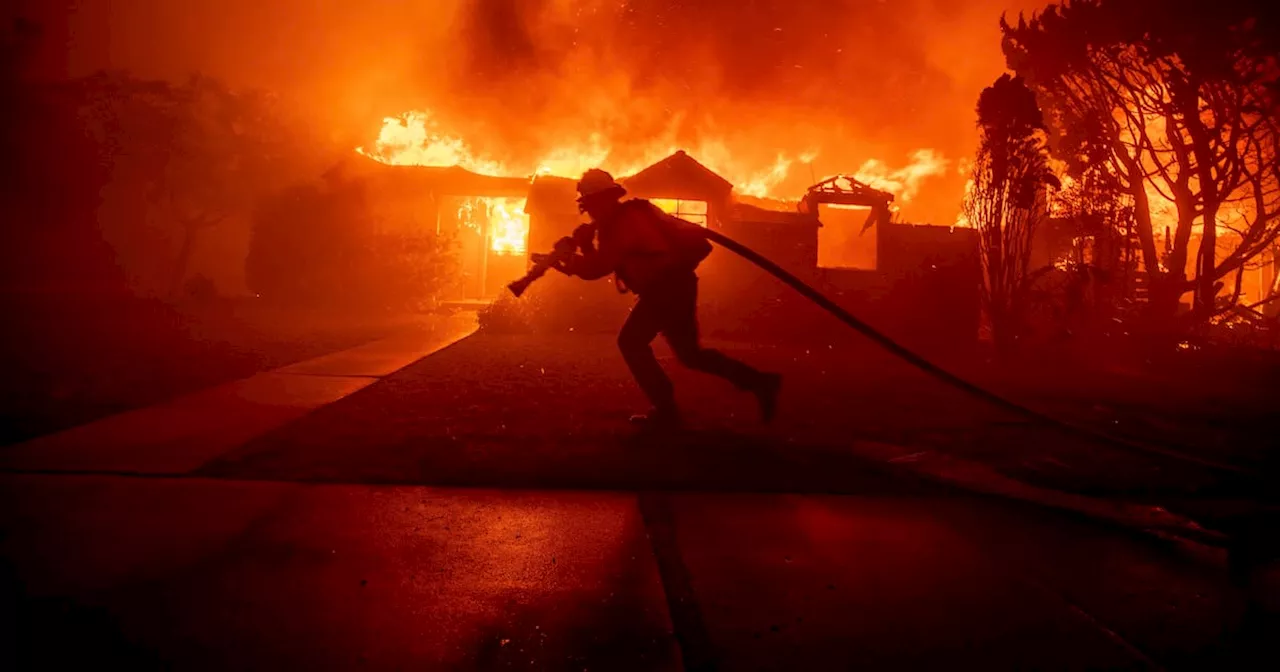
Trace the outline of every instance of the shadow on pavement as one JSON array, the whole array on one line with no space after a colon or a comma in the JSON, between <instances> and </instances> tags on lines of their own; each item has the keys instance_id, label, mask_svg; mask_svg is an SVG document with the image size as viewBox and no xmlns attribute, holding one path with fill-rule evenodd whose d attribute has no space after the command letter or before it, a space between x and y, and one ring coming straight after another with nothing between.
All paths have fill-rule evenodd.
<instances>
[{"instance_id":1,"label":"shadow on pavement","mask_svg":"<svg viewBox=\"0 0 1280 672\"><path fill-rule=\"evenodd\" d=\"M592 600L545 600L530 604L509 599L502 617L483 626L475 636L473 650L460 652L459 669L495 670L500 669L595 669L624 671L635 670L679 670L681 654L669 631L636 626L643 620L660 618L654 613L638 616L646 606L626 591L597 596ZM631 542L630 554L648 555L648 548L643 535L638 535Z\"/></svg>"}]
</instances>

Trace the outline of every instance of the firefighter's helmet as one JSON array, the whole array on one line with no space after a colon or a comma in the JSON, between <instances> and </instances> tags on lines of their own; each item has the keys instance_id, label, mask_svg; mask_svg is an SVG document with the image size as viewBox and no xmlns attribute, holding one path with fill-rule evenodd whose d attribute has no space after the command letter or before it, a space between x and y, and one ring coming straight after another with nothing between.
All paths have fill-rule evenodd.
<instances>
[{"instance_id":1,"label":"firefighter's helmet","mask_svg":"<svg viewBox=\"0 0 1280 672\"><path fill-rule=\"evenodd\" d=\"M625 195L626 191L608 172L600 169L588 169L577 184L577 190L579 194L578 201L580 203L589 198L604 198L606 195L615 199Z\"/></svg>"}]
</instances>

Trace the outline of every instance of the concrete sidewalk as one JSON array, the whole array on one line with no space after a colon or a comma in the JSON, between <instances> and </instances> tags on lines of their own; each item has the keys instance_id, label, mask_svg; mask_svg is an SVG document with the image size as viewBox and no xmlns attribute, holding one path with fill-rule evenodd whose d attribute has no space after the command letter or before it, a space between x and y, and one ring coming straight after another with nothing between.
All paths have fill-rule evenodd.
<instances>
[{"instance_id":1,"label":"concrete sidewalk","mask_svg":"<svg viewBox=\"0 0 1280 672\"><path fill-rule=\"evenodd\" d=\"M0 469L15 471L122 472L154 474L181 474L193 470L217 456L271 430L295 420L320 407L347 396L475 331L476 323L473 312L434 317L424 325L387 338L178 397L169 402L116 415L50 435L0 449Z\"/></svg>"}]
</instances>

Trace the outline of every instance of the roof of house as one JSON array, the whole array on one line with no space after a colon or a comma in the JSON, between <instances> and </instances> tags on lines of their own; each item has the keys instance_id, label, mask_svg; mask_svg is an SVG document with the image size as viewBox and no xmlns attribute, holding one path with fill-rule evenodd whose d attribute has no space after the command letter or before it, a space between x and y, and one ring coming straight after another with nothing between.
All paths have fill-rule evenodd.
<instances>
[{"instance_id":1,"label":"roof of house","mask_svg":"<svg viewBox=\"0 0 1280 672\"><path fill-rule=\"evenodd\" d=\"M646 198L676 198L692 200L719 201L727 198L733 188L733 184L680 150L635 174L619 180L632 196Z\"/></svg>"},{"instance_id":2,"label":"roof of house","mask_svg":"<svg viewBox=\"0 0 1280 672\"><path fill-rule=\"evenodd\" d=\"M348 179L362 179L372 181L387 189L397 191L418 191L455 196L523 198L531 188L529 178L491 176L476 173L457 166L446 167L389 165L365 156L355 155L337 164L324 175L329 178Z\"/></svg>"},{"instance_id":3,"label":"roof of house","mask_svg":"<svg viewBox=\"0 0 1280 672\"><path fill-rule=\"evenodd\" d=\"M528 188L524 211L530 215L541 214L577 214L576 203L577 194L576 187L576 180L557 176L541 175L536 177Z\"/></svg>"}]
</instances>

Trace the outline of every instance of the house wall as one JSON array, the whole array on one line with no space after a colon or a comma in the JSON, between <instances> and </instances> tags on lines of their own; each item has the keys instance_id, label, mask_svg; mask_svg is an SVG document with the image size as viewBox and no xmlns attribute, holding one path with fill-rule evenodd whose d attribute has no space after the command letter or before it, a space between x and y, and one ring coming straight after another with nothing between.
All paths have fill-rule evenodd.
<instances>
[{"instance_id":1,"label":"house wall","mask_svg":"<svg viewBox=\"0 0 1280 672\"><path fill-rule=\"evenodd\" d=\"M934 352L964 349L976 345L980 313L979 272L976 238L973 231L929 226L885 225L880 228L877 256L880 262L877 271L817 268L817 225L791 223L725 222L724 233L767 257L873 327L917 349ZM726 251L718 250L705 262L701 273L704 328L707 333L735 339L763 339L828 344L862 338L765 271Z\"/></svg>"},{"instance_id":2,"label":"house wall","mask_svg":"<svg viewBox=\"0 0 1280 672\"><path fill-rule=\"evenodd\" d=\"M809 322L822 319L822 315L795 301L794 291L747 261L724 249L717 248L700 268L700 292L705 332L735 338L795 338L795 333L808 331L802 327ZM720 229L722 233L768 258L806 282L817 281L817 223L806 224L742 221L723 221Z\"/></svg>"},{"instance_id":3,"label":"house wall","mask_svg":"<svg viewBox=\"0 0 1280 672\"><path fill-rule=\"evenodd\" d=\"M968 348L976 345L981 313L981 274L977 233L974 229L906 224L884 225L880 235L880 269L888 289L882 300L884 318L906 341L924 349Z\"/></svg>"}]
</instances>

